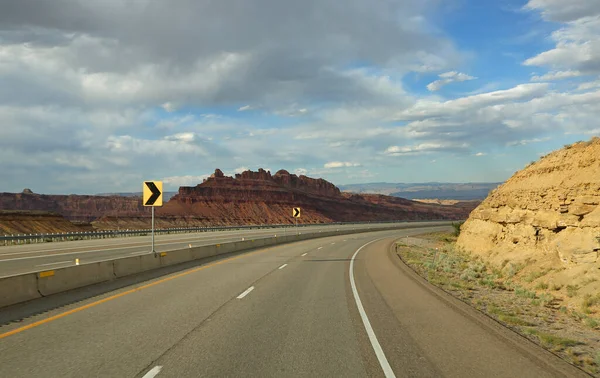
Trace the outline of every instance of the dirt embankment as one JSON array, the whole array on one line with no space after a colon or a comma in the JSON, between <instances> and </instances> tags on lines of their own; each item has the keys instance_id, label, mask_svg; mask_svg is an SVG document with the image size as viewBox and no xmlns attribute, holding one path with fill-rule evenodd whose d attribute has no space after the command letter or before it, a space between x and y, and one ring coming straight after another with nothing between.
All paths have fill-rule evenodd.
<instances>
[{"instance_id":1,"label":"dirt embankment","mask_svg":"<svg viewBox=\"0 0 600 378\"><path fill-rule=\"evenodd\" d=\"M550 281L551 271L528 270L521 266L505 269L507 266L496 266L486 261L482 256L467 253L455 247L456 236L440 233L403 238L398 242L396 253L411 267L431 283L441 288L503 324L535 342L569 362L600 378L600 293L579 296L578 285L574 283L565 285Z\"/></svg>"},{"instance_id":2,"label":"dirt embankment","mask_svg":"<svg viewBox=\"0 0 600 378\"><path fill-rule=\"evenodd\" d=\"M30 189L26 189L21 193L0 193L0 210L39 211L43 211L56 213L71 221L76 222L89 223L98 219L104 216L127 217L143 216L150 216L150 209L142 206L141 197L107 196L79 195L49 195L33 193Z\"/></svg>"},{"instance_id":3,"label":"dirt embankment","mask_svg":"<svg viewBox=\"0 0 600 378\"><path fill-rule=\"evenodd\" d=\"M79 232L93 230L92 226L88 224L75 224L66 219L59 214L50 212L36 211L4 211L0 210L0 235L23 234L50 233Z\"/></svg>"}]
</instances>

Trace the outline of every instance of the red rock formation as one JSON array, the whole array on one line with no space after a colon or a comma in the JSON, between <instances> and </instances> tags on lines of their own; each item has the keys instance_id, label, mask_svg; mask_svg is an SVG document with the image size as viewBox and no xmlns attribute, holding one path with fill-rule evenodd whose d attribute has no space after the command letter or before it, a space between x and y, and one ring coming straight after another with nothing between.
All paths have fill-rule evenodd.
<instances>
[{"instance_id":1,"label":"red rock formation","mask_svg":"<svg viewBox=\"0 0 600 378\"><path fill-rule=\"evenodd\" d=\"M55 212L72 221L89 222L93 221L103 216L117 216L121 217L142 216L150 214L149 210L143 207L139 197L105 196L75 195L45 195L26 192L21 193L0 193L0 210L17 210L46 211Z\"/></svg>"},{"instance_id":2,"label":"red rock formation","mask_svg":"<svg viewBox=\"0 0 600 378\"><path fill-rule=\"evenodd\" d=\"M444 219L465 219L471 209L420 203L400 198L387 196L342 194L338 188L325 180L294 175L284 170L278 171L274 176L260 168L258 172L246 171L233 177L225 177L219 169L203 183L195 187L181 187L178 194L156 212L161 219L182 217L199 224L235 224L294 223L291 213L293 207L302 207L301 223L321 223L331 222Z\"/></svg>"},{"instance_id":3,"label":"red rock formation","mask_svg":"<svg viewBox=\"0 0 600 378\"><path fill-rule=\"evenodd\" d=\"M226 176L218 168L212 176L195 187L181 187L178 193L156 211L158 228L223 225L256 224L293 224L292 207L302 207L302 215L298 223L316 223L366 221L449 219L466 219L472 208L421 203L395 197L380 195L341 193L337 187L326 180L300 176L281 170L274 175L262 169L257 172L246 171L231 177ZM131 229L148 228L150 224L150 209L143 207L140 197L59 195L42 195L30 193L0 193L0 210L32 210L55 211L71 221L91 222L98 229Z\"/></svg>"}]
</instances>

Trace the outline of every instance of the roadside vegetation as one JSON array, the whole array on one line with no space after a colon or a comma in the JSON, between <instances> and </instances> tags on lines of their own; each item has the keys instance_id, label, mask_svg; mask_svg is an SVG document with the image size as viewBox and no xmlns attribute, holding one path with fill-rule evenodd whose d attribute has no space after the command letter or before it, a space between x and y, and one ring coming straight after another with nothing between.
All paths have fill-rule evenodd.
<instances>
[{"instance_id":1,"label":"roadside vegetation","mask_svg":"<svg viewBox=\"0 0 600 378\"><path fill-rule=\"evenodd\" d=\"M417 237L403 239L397 243L396 250L401 259L431 283L469 304L508 327L519 333L571 363L600 378L600 294L584 296L579 306L565 306L556 294L560 290L565 291L568 297L574 297L580 289L579 285L568 285L564 287L545 281L544 277L552 270L548 269L524 273L525 264L514 264L506 260L499 266L489 266L481 258L455 250L454 245L460 230L460 224L454 224L454 232L425 234Z\"/></svg>"}]
</instances>

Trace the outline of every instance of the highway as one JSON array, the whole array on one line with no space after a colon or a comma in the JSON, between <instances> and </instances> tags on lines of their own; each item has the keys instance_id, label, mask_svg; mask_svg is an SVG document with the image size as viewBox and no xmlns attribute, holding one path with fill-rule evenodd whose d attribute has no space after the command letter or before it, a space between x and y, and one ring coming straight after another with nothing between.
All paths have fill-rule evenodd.
<instances>
[{"instance_id":1,"label":"highway","mask_svg":"<svg viewBox=\"0 0 600 378\"><path fill-rule=\"evenodd\" d=\"M88 240L4 246L0 247L0 277L8 276L71 266L75 265L77 258L81 264L151 253L151 236L137 237ZM215 231L185 234L170 234L156 235L155 251L164 252L192 247L252 239L256 239L296 233L311 233L330 230L359 229L368 229L373 227L388 226L390 224L373 224L369 225L320 225L314 226L249 230Z\"/></svg>"},{"instance_id":2,"label":"highway","mask_svg":"<svg viewBox=\"0 0 600 378\"><path fill-rule=\"evenodd\" d=\"M65 305L19 319L19 309L11 310L19 321L7 323L0 327L0 377L248 377L588 377L584 373L421 280L398 259L390 247L398 237L449 228L441 227L374 232L314 239L266 248L228 257Z\"/></svg>"}]
</instances>

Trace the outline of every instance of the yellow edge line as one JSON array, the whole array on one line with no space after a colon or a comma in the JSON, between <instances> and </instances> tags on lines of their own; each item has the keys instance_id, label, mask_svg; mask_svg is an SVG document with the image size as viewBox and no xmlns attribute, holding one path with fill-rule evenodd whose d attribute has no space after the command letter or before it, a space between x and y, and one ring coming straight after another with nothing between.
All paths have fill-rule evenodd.
<instances>
[{"instance_id":1,"label":"yellow edge line","mask_svg":"<svg viewBox=\"0 0 600 378\"><path fill-rule=\"evenodd\" d=\"M247 256L266 252L268 249L252 252L222 260L181 273L132 289L82 306L35 322L25 326L0 334L0 339L2 339L45 324L98 305L151 287L159 284L197 272L210 267L218 265Z\"/></svg>"}]
</instances>

